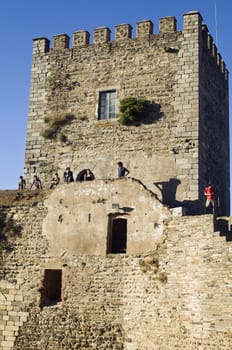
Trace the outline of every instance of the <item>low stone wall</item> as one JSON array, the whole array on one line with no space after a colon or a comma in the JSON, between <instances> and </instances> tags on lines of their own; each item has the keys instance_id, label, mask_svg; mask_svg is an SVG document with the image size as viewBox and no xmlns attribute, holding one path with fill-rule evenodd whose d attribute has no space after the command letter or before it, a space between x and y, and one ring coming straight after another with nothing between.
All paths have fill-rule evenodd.
<instances>
[{"instance_id":1,"label":"low stone wall","mask_svg":"<svg viewBox=\"0 0 232 350\"><path fill-rule=\"evenodd\" d=\"M23 299L22 291L18 285L8 283L7 281L1 280L0 283L0 329L1 333L0 342L0 348L5 350L9 349L13 349L14 343L18 335L19 330L27 320L28 312L22 311L21 310Z\"/></svg>"}]
</instances>

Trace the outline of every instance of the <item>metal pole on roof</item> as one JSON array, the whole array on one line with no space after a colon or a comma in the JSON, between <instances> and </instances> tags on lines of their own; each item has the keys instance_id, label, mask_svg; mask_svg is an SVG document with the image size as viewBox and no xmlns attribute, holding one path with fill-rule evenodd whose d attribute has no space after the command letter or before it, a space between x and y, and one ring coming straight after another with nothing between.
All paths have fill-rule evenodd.
<instances>
[{"instance_id":1,"label":"metal pole on roof","mask_svg":"<svg viewBox=\"0 0 232 350\"><path fill-rule=\"evenodd\" d=\"M215 0L214 7L215 22L215 31L216 36L215 38L217 48L218 46L218 30L217 15L217 9L216 2Z\"/></svg>"}]
</instances>

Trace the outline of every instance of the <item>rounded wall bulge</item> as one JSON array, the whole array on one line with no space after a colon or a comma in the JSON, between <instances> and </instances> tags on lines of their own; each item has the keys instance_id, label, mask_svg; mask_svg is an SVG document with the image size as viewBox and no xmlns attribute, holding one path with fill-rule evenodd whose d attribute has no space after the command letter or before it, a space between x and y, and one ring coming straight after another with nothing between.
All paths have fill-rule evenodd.
<instances>
[{"instance_id":1,"label":"rounded wall bulge","mask_svg":"<svg viewBox=\"0 0 232 350\"><path fill-rule=\"evenodd\" d=\"M65 252L68 252L75 255L105 255L110 252L109 244L113 230L116 237L116 241L121 239L122 229L121 222L123 225L126 237L126 247L124 253L133 254L149 251L162 234L163 230L163 220L169 215L169 211L157 200L155 195L145 187L142 183L137 180L129 178L124 179L106 180L95 180L91 182L74 183L67 185L62 185L53 191L50 197L46 200L46 204L48 211L43 223L43 234L47 239L49 243L49 253L60 255Z\"/></svg>"}]
</instances>

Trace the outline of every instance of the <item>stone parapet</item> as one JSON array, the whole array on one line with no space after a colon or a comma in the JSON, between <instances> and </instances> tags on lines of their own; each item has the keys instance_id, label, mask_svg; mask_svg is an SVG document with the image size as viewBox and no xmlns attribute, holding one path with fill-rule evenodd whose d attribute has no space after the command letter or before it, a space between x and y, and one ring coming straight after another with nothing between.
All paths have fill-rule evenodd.
<instances>
[{"instance_id":1,"label":"stone parapet","mask_svg":"<svg viewBox=\"0 0 232 350\"><path fill-rule=\"evenodd\" d=\"M69 48L69 43L70 39L68 35L64 34L58 34L60 35L56 35L53 37L54 43L53 47L54 49L55 50L61 50Z\"/></svg>"},{"instance_id":2,"label":"stone parapet","mask_svg":"<svg viewBox=\"0 0 232 350\"><path fill-rule=\"evenodd\" d=\"M110 41L110 36L111 32L109 28L105 27L101 27L94 30L94 44L97 44L106 43Z\"/></svg>"},{"instance_id":3,"label":"stone parapet","mask_svg":"<svg viewBox=\"0 0 232 350\"><path fill-rule=\"evenodd\" d=\"M194 27L194 23L193 18L199 18L202 27L202 31L204 39L205 47L208 47L209 51L214 58L215 56L215 61L221 70L221 60L217 56L217 49L210 34L208 33L208 29L206 25L202 23L202 16L197 12L193 12L195 11L184 14L183 34L188 28L188 24L189 22L191 31ZM170 16L159 19L159 32L157 35L167 33L175 33L177 29L177 23L175 17ZM153 22L150 20L144 20L136 23L136 34L135 39L147 37L151 35L155 35L153 31ZM111 42L111 30L106 27L102 27L94 29L93 40L93 44L97 45L99 44ZM132 26L128 24L115 25L115 41L123 41L132 38ZM90 32L81 29L80 31L74 32L72 38L72 44L73 48L90 44ZM53 40L54 44L53 46L54 50L62 50L70 48L70 37L66 34L54 35ZM50 51L50 41L46 38L35 38L34 43L33 54L44 53ZM227 79L228 72L226 72L225 76ZM222 68L222 74L226 70Z\"/></svg>"},{"instance_id":4,"label":"stone parapet","mask_svg":"<svg viewBox=\"0 0 232 350\"><path fill-rule=\"evenodd\" d=\"M81 46L84 45L88 45L89 43L89 41L90 35L88 31L78 31L74 33L73 34L73 47Z\"/></svg>"},{"instance_id":5,"label":"stone parapet","mask_svg":"<svg viewBox=\"0 0 232 350\"><path fill-rule=\"evenodd\" d=\"M161 18L159 22L159 33L168 33L175 32L177 30L176 27L177 22L175 17L164 17L166 18Z\"/></svg>"},{"instance_id":6,"label":"stone parapet","mask_svg":"<svg viewBox=\"0 0 232 350\"><path fill-rule=\"evenodd\" d=\"M131 38L132 36L132 26L129 24L123 24L115 26L115 39L116 41L120 41Z\"/></svg>"}]
</instances>

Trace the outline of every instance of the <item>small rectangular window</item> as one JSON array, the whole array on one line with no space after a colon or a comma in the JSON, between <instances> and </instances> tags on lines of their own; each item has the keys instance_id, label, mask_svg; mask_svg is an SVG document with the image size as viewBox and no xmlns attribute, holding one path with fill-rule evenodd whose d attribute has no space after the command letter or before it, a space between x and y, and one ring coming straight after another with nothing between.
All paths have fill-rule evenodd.
<instances>
[{"instance_id":1,"label":"small rectangular window","mask_svg":"<svg viewBox=\"0 0 232 350\"><path fill-rule=\"evenodd\" d=\"M104 120L116 118L116 92L115 90L112 90L108 91L100 92L99 97L98 120Z\"/></svg>"}]
</instances>

